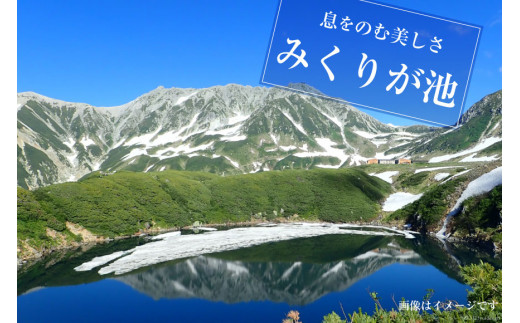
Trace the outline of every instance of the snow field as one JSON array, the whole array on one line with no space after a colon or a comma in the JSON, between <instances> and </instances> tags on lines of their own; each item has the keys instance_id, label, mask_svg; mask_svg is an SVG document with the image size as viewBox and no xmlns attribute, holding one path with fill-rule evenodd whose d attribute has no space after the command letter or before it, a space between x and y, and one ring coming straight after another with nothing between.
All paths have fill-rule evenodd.
<instances>
[{"instance_id":1,"label":"snow field","mask_svg":"<svg viewBox=\"0 0 520 323\"><path fill-rule=\"evenodd\" d=\"M368 175L377 177L391 184L393 183L393 181L392 177L398 174L400 172L398 171L385 171L387 172L377 173L371 173Z\"/></svg>"},{"instance_id":2,"label":"snow field","mask_svg":"<svg viewBox=\"0 0 520 323\"><path fill-rule=\"evenodd\" d=\"M384 203L383 206L383 211L394 211L398 210L407 205L419 199L423 194L419 194L415 195L410 193L402 192L396 192L398 193L391 194Z\"/></svg>"}]
</instances>

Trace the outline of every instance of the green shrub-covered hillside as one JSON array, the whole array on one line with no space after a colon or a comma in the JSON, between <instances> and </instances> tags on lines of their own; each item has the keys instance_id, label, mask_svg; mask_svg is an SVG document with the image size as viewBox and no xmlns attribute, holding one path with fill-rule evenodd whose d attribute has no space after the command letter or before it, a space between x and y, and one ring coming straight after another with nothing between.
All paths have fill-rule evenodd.
<instances>
[{"instance_id":1,"label":"green shrub-covered hillside","mask_svg":"<svg viewBox=\"0 0 520 323\"><path fill-rule=\"evenodd\" d=\"M64 240L69 241L79 241L80 237L73 234L67 230L64 221L57 219L51 212L47 212L36 199L34 193L18 187L17 192L17 235L19 244L19 248L23 249L24 247L22 242L26 242L31 248L41 251L47 248L53 248L60 242L48 235L48 229L60 232Z\"/></svg>"},{"instance_id":2,"label":"green shrub-covered hillside","mask_svg":"<svg viewBox=\"0 0 520 323\"><path fill-rule=\"evenodd\" d=\"M25 230L21 237L25 239L32 238L31 234L44 235L44 226L51 226L57 230L64 229L66 221L81 225L95 234L107 237L132 234L144 228L154 227L183 227L198 221L206 223L219 223L249 221L253 219L269 219L292 216L297 213L300 218L309 218L335 222L367 220L376 216L380 208L379 204L391 190L390 184L355 169L335 170L318 169L309 171L301 170L278 171L223 177L208 173L173 171L149 173L120 172L110 175L94 173L79 181L48 186L32 192L18 188L18 230ZM45 218L39 221L33 232L26 223L40 218L40 214L45 214ZM27 202L20 203L20 198Z\"/></svg>"},{"instance_id":3,"label":"green shrub-covered hillside","mask_svg":"<svg viewBox=\"0 0 520 323\"><path fill-rule=\"evenodd\" d=\"M407 223L411 224L413 229L425 232L435 229L441 222L444 217L449 211L450 203L452 203L449 198L465 180L464 176L437 186L425 192L419 200L415 201L392 213L385 219L390 220L403 220ZM411 179L416 175L412 175Z\"/></svg>"},{"instance_id":4,"label":"green shrub-covered hillside","mask_svg":"<svg viewBox=\"0 0 520 323\"><path fill-rule=\"evenodd\" d=\"M491 240L496 243L501 243L502 239L502 185L499 185L489 192L476 196L470 198L464 201L461 213L454 217L452 230L454 236L463 237L472 237L478 240Z\"/></svg>"}]
</instances>

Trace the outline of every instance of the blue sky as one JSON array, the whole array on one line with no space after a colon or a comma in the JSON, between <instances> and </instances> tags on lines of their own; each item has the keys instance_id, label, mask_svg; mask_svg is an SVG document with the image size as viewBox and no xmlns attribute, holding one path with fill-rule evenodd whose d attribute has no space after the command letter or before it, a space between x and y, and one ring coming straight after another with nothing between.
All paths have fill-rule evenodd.
<instances>
[{"instance_id":1,"label":"blue sky","mask_svg":"<svg viewBox=\"0 0 520 323\"><path fill-rule=\"evenodd\" d=\"M217 1L38 1L19 0L18 5L18 92L31 91L67 101L85 102L98 106L109 106L123 104L161 85L167 87L195 88L234 83L257 86L259 82L274 18L279 0ZM484 96L502 88L502 15L501 0L480 0L476 6L474 0L387 0L382 2L484 26L483 33L466 102L466 109ZM364 109L382 121L405 125L418 122Z\"/></svg>"}]
</instances>

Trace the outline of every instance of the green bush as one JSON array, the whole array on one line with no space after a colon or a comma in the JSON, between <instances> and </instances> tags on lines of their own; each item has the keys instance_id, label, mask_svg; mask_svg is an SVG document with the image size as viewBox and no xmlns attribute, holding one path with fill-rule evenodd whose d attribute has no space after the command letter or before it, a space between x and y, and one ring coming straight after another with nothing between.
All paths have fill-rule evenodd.
<instances>
[{"instance_id":1,"label":"green bush","mask_svg":"<svg viewBox=\"0 0 520 323\"><path fill-rule=\"evenodd\" d=\"M339 315L334 312L331 313L323 317L323 323L341 323L346 322L346 320L342 320Z\"/></svg>"},{"instance_id":2,"label":"green bush","mask_svg":"<svg viewBox=\"0 0 520 323\"><path fill-rule=\"evenodd\" d=\"M393 309L389 311L384 310L380 305L377 293L372 292L370 295L375 303L375 310L373 314L362 313L361 307L358 311L348 315L349 319L342 320L339 315L333 312L323 317L323 323L350 322L354 323L401 322L466 322L501 321L502 317L502 271L494 269L490 264L481 262L479 265L474 264L460 268L463 277L466 283L474 289L468 292L468 300L474 306L462 307L452 307L452 309L443 311L434 309L430 312L425 311L421 312L413 310L403 310L397 311ZM431 289L425 297L425 300L429 300L433 292ZM478 303L485 303L486 307L481 308Z\"/></svg>"},{"instance_id":3,"label":"green bush","mask_svg":"<svg viewBox=\"0 0 520 323\"><path fill-rule=\"evenodd\" d=\"M474 234L480 229L491 235L493 240L501 240L501 231L500 226L502 222L502 186L500 185L489 192L481 195L470 198L464 201L462 212L453 218L454 230L460 235L469 235Z\"/></svg>"},{"instance_id":4,"label":"green bush","mask_svg":"<svg viewBox=\"0 0 520 323\"><path fill-rule=\"evenodd\" d=\"M317 169L313 170L294 170L278 171L222 177L214 174L183 171L168 171L153 173L136 173L124 171L109 175L96 174L84 177L80 182L59 184L41 188L33 192L18 189L18 220L24 222L39 218L47 226L57 231L64 231L66 221L79 224L95 234L110 237L133 234L144 228L146 223L155 223L160 227L185 227L196 221L207 223L221 223L249 221L260 213L269 220L279 217L289 217L296 214L305 219L312 218L333 222L348 222L375 218L380 208L379 204L390 192L392 186L357 169L343 169L337 170ZM30 227L22 225L23 230L30 231Z\"/></svg>"},{"instance_id":5,"label":"green bush","mask_svg":"<svg viewBox=\"0 0 520 323\"><path fill-rule=\"evenodd\" d=\"M473 288L473 290L468 292L468 300L474 303L479 302L496 302L501 310L502 296L502 270L495 270L490 264L481 262L479 264L473 264L461 268L461 272L465 282Z\"/></svg>"},{"instance_id":6,"label":"green bush","mask_svg":"<svg viewBox=\"0 0 520 323\"><path fill-rule=\"evenodd\" d=\"M62 222L58 221L56 218L51 216L51 217L48 218L46 222L47 227L48 227L57 231L63 231L66 229L66 225Z\"/></svg>"},{"instance_id":7,"label":"green bush","mask_svg":"<svg viewBox=\"0 0 520 323\"><path fill-rule=\"evenodd\" d=\"M406 173L399 176L398 180L400 180L403 175L404 179L402 179L401 186L404 187L412 187L417 186L423 183L425 179L429 176L429 172L424 171L426 172L421 172L407 176Z\"/></svg>"}]
</instances>

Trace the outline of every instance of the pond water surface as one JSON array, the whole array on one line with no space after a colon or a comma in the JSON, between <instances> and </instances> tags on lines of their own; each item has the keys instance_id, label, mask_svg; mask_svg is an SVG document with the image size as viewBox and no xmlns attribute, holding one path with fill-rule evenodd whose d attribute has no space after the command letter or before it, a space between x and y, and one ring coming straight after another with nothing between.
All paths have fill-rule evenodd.
<instances>
[{"instance_id":1,"label":"pond water surface","mask_svg":"<svg viewBox=\"0 0 520 323\"><path fill-rule=\"evenodd\" d=\"M364 312L372 313L375 305L368 292L377 292L383 306L388 309L395 308L401 299L422 301L429 288L435 291L431 302L450 300L466 305L466 287L458 275L458 266L478 262L481 258L500 268L502 262L488 254L459 246L448 246L435 239L419 236L412 240L399 235L331 234L261 244L234 250L205 254L148 265L119 275L112 273L100 275L100 269L118 261L113 260L90 270L80 271L74 270L96 257L113 254L118 251L144 247L152 242L142 238L119 241L93 247L87 250L79 250L57 253L33 265L21 269L18 274L18 321L23 322L161 321L182 322L280 322L290 310L299 310L302 322L321 322L323 316L334 311L343 317L341 305L347 314L362 308Z\"/></svg>"}]
</instances>

